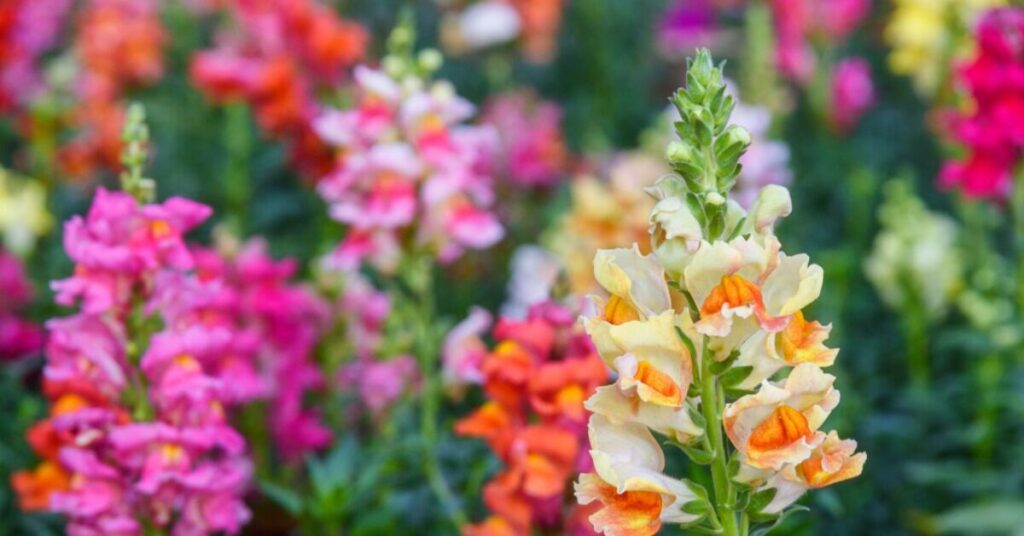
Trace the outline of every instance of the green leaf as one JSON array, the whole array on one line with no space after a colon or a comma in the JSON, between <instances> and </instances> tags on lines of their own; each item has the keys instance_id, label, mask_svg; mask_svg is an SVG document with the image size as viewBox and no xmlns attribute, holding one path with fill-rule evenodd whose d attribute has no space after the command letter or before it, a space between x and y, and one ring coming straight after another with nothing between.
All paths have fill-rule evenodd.
<instances>
[{"instance_id":1,"label":"green leaf","mask_svg":"<svg viewBox=\"0 0 1024 536\"><path fill-rule=\"evenodd\" d=\"M685 486L699 498L707 502L710 502L709 495L706 489L701 485L689 479L684 479L682 481Z\"/></svg>"},{"instance_id":2,"label":"green leaf","mask_svg":"<svg viewBox=\"0 0 1024 536\"><path fill-rule=\"evenodd\" d=\"M727 238L727 241L731 241L739 236L748 217L743 216L737 223Z\"/></svg>"},{"instance_id":3,"label":"green leaf","mask_svg":"<svg viewBox=\"0 0 1024 536\"><path fill-rule=\"evenodd\" d=\"M298 494L291 490L284 487L268 481L259 481L259 487L262 493L269 499L280 506L294 516L298 516L304 509L303 498Z\"/></svg>"},{"instance_id":4,"label":"green leaf","mask_svg":"<svg viewBox=\"0 0 1024 536\"><path fill-rule=\"evenodd\" d=\"M726 359L712 363L709 368L712 374L718 375L730 368L739 356L740 354L739 350L735 350L729 354Z\"/></svg>"},{"instance_id":5,"label":"green leaf","mask_svg":"<svg viewBox=\"0 0 1024 536\"><path fill-rule=\"evenodd\" d=\"M681 510L685 513L693 515L702 516L706 515L710 509L708 502L704 500L694 500L686 503L682 506Z\"/></svg>"},{"instance_id":6,"label":"green leaf","mask_svg":"<svg viewBox=\"0 0 1024 536\"><path fill-rule=\"evenodd\" d=\"M748 508L749 512L754 513L760 513L775 497L777 493L777 488L768 488L752 494Z\"/></svg>"},{"instance_id":7,"label":"green leaf","mask_svg":"<svg viewBox=\"0 0 1024 536\"><path fill-rule=\"evenodd\" d=\"M989 499L972 502L954 508L934 517L931 521L937 534L1012 534L1024 525L1024 498L1006 498L1002 499Z\"/></svg>"},{"instance_id":8,"label":"green leaf","mask_svg":"<svg viewBox=\"0 0 1024 536\"><path fill-rule=\"evenodd\" d=\"M722 530L711 527L705 525L706 521L706 516L705 516L691 522L680 524L680 528L684 529L688 533L710 535L722 535Z\"/></svg>"},{"instance_id":9,"label":"green leaf","mask_svg":"<svg viewBox=\"0 0 1024 536\"><path fill-rule=\"evenodd\" d=\"M698 427L705 430L707 426L707 422L703 414L695 407L691 404L687 404L687 410L690 418L694 423Z\"/></svg>"},{"instance_id":10,"label":"green leaf","mask_svg":"<svg viewBox=\"0 0 1024 536\"><path fill-rule=\"evenodd\" d=\"M777 528L787 519L792 515L799 512L806 512L810 509L801 505L796 505L779 514L771 516L760 516L750 515L752 521L765 521L772 523L768 526L760 527L750 532L750 536L764 536L768 534L773 530Z\"/></svg>"},{"instance_id":11,"label":"green leaf","mask_svg":"<svg viewBox=\"0 0 1024 536\"><path fill-rule=\"evenodd\" d=\"M723 386L727 388L734 387L744 381L748 377L749 377L753 369L753 366L743 366L739 367L733 367L720 375L720 380Z\"/></svg>"},{"instance_id":12,"label":"green leaf","mask_svg":"<svg viewBox=\"0 0 1024 536\"><path fill-rule=\"evenodd\" d=\"M687 445L671 439L668 443L683 451L689 458L694 463L698 465L706 466L711 464L715 458L715 453Z\"/></svg>"}]
</instances>

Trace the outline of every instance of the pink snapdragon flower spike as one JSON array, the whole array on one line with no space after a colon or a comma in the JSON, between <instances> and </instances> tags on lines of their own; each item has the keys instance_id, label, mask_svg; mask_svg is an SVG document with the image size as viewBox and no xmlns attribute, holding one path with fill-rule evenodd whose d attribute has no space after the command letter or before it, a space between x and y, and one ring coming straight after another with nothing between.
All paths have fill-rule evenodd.
<instances>
[{"instance_id":1,"label":"pink snapdragon flower spike","mask_svg":"<svg viewBox=\"0 0 1024 536\"><path fill-rule=\"evenodd\" d=\"M828 111L828 120L832 129L842 134L849 133L859 122L862 117L875 103L876 97L869 64L864 59L858 58L844 59L837 64L833 73L830 85L831 95L831 105Z\"/></svg>"},{"instance_id":2,"label":"pink snapdragon flower spike","mask_svg":"<svg viewBox=\"0 0 1024 536\"><path fill-rule=\"evenodd\" d=\"M525 91L517 91L496 95L485 104L482 116L483 123L494 125L499 135L500 143L498 158L501 179L509 181L513 187L552 187L567 177L569 158L561 127L562 111L557 103L540 100L537 96Z\"/></svg>"},{"instance_id":3,"label":"pink snapdragon flower spike","mask_svg":"<svg viewBox=\"0 0 1024 536\"><path fill-rule=\"evenodd\" d=\"M965 148L967 154L963 159L946 161L940 173L939 184L945 187L956 187L972 198L1005 199L1011 191L1014 171L1020 162L1024 139L1024 101L1021 96L1024 91L1024 9L1017 7L995 9L983 16L976 29L977 51L972 59L957 70L958 82L971 99L973 105L965 110L952 110L947 113L950 135Z\"/></svg>"},{"instance_id":4,"label":"pink snapdragon flower spike","mask_svg":"<svg viewBox=\"0 0 1024 536\"><path fill-rule=\"evenodd\" d=\"M382 272L394 271L400 253L414 248L428 251L444 263L459 258L466 249L487 249L503 237L504 230L489 208L494 199L491 172L499 138L492 127L462 124L472 115L473 106L456 94L449 83L425 81L421 76L408 75L402 84L390 73L361 66L355 70L356 90L355 105L347 110L326 110L314 125L321 138L336 149L336 166L318 183L318 191L328 206L330 217L347 226L350 234L325 261L330 266L352 269L366 261Z\"/></svg>"},{"instance_id":5,"label":"pink snapdragon flower spike","mask_svg":"<svg viewBox=\"0 0 1024 536\"><path fill-rule=\"evenodd\" d=\"M250 517L242 498L248 487L251 469L245 441L228 420L228 408L265 393L264 380L251 367L255 360L241 362L238 348L250 344L247 334L228 314L237 302L224 280L194 273L195 259L183 236L210 215L210 208L178 197L159 204L141 204L127 194L99 189L87 215L67 222L65 248L77 265L75 277L54 283L59 304L72 305L80 299L82 308L75 315L50 321L44 374L46 393L52 400L50 418L30 430L30 441L45 461L47 478L38 477L49 498L21 504L65 514L68 535L139 535L146 526L173 535L236 534ZM25 490L32 489L33 475L16 475Z\"/></svg>"},{"instance_id":6,"label":"pink snapdragon flower spike","mask_svg":"<svg viewBox=\"0 0 1024 536\"><path fill-rule=\"evenodd\" d=\"M292 282L299 266L294 259L275 260L268 254L266 242L253 239L231 252L194 248L199 278L205 288L197 297L206 304L190 309L200 313L195 320L197 329L191 341L207 340L215 343L204 363L214 366L229 398L241 402L252 400L268 400L270 429L278 449L285 459L294 461L307 453L324 448L331 442L332 436L317 411L306 406L306 399L326 387L323 375L314 362L314 349L326 330L331 314L327 304L308 287ZM232 334L220 347L216 347L218 330ZM372 312L380 307L370 306Z\"/></svg>"},{"instance_id":7,"label":"pink snapdragon flower spike","mask_svg":"<svg viewBox=\"0 0 1024 536\"><path fill-rule=\"evenodd\" d=\"M45 53L57 43L64 22L70 12L71 0L12 0L0 7L0 39L0 111L14 110L21 111L46 88L40 63Z\"/></svg>"},{"instance_id":8,"label":"pink snapdragon flower spike","mask_svg":"<svg viewBox=\"0 0 1024 536\"><path fill-rule=\"evenodd\" d=\"M0 248L0 301L0 361L20 358L35 353L42 349L44 341L44 335L41 327L29 321L22 316L24 307L30 302L33 292L31 283L24 273L24 268L18 258Z\"/></svg>"}]
</instances>

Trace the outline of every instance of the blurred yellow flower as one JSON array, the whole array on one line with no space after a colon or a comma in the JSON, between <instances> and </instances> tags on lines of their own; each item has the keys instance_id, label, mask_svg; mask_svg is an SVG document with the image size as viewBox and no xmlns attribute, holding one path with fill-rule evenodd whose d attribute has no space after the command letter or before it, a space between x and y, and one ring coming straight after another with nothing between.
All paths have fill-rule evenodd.
<instances>
[{"instance_id":1,"label":"blurred yellow flower","mask_svg":"<svg viewBox=\"0 0 1024 536\"><path fill-rule=\"evenodd\" d=\"M1004 5L1006 0L894 0L895 7L885 32L885 37L892 50L889 56L889 68L896 74L912 76L917 92L926 96L933 95L946 77L951 58L961 57L969 51L970 42L968 30L979 15L988 8Z\"/></svg>"},{"instance_id":2,"label":"blurred yellow flower","mask_svg":"<svg viewBox=\"0 0 1024 536\"><path fill-rule=\"evenodd\" d=\"M51 229L54 220L46 207L46 190L38 181L19 177L0 167L0 242L9 250L18 255L24 256L32 250L37 239Z\"/></svg>"}]
</instances>

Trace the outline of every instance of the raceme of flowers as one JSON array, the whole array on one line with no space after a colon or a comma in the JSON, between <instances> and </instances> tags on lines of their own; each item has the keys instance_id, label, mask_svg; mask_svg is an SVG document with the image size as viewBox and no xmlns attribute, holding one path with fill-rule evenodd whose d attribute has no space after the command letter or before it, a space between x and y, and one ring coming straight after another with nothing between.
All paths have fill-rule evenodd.
<instances>
[{"instance_id":1,"label":"raceme of flowers","mask_svg":"<svg viewBox=\"0 0 1024 536\"><path fill-rule=\"evenodd\" d=\"M87 216L69 219L65 227L65 249L76 265L73 276L52 283L59 305L80 305L76 314L48 322L44 391L51 402L49 417L28 431L28 440L44 461L34 470L16 474L13 481L24 509L44 509L65 514L69 535L141 534L148 528L160 528L175 534L237 533L250 515L242 500L251 472L244 438L228 423L228 406L250 395L229 350L235 336L230 328L205 315L205 306L218 296L222 282L193 274L194 258L182 238L210 215L210 208L182 198L171 198L161 204L139 204L130 194L98 190Z\"/></svg>"},{"instance_id":2,"label":"raceme of flowers","mask_svg":"<svg viewBox=\"0 0 1024 536\"><path fill-rule=\"evenodd\" d=\"M780 514L809 489L819 488L859 475L867 455L855 453L856 443L820 429L840 400L832 377L821 369L832 365L838 351L824 346L831 327L806 319L805 310L820 294L824 272L805 255L787 255L772 230L776 221L792 212L788 191L781 186L764 187L749 213L726 197L737 160L750 139L738 126L725 127L732 107L720 75L705 50L688 66L688 86L674 98L682 118L676 125L682 141L669 146L670 162L680 175L661 178L651 190L660 199L650 214L654 253L643 256L636 247L598 251L593 270L606 295L593 297L583 322L599 353L618 378L613 384L598 388L585 405L593 413L589 426L594 471L581 475L575 489L580 503L599 505L589 521L603 534L655 535L665 522L738 533L734 490L739 486L751 497L751 512L765 517ZM665 474L666 459L659 440L678 444L694 462L712 465L714 490ZM702 128L708 130L716 164L691 158L709 139L698 134ZM721 441L723 430L734 450L730 457Z\"/></svg>"},{"instance_id":3,"label":"raceme of flowers","mask_svg":"<svg viewBox=\"0 0 1024 536\"><path fill-rule=\"evenodd\" d=\"M317 91L334 87L343 80L347 69L364 58L369 38L367 32L357 23L342 19L330 8L313 0L232 0L223 3L223 8L235 22L233 26L221 30L216 48L196 53L192 60L191 73L194 83L206 94L219 102L244 101L252 106L258 123L272 136L287 141L293 163L303 172L315 178L328 170L332 162L332 154L312 129L318 112Z\"/></svg>"},{"instance_id":4,"label":"raceme of flowers","mask_svg":"<svg viewBox=\"0 0 1024 536\"><path fill-rule=\"evenodd\" d=\"M0 112L22 111L46 88L40 64L43 55L56 43L64 19L72 0L9 0L0 5Z\"/></svg>"},{"instance_id":5,"label":"raceme of flowers","mask_svg":"<svg viewBox=\"0 0 1024 536\"><path fill-rule=\"evenodd\" d=\"M948 121L952 137L964 148L966 154L962 159L947 161L940 172L939 182L943 186L957 188L970 198L1006 199L1013 188L1014 175L1018 172L1024 147L1024 102L1020 97L1024 91L1024 9L1016 7L993 9L982 17L976 30L977 50L974 56L957 71L957 79L969 98L969 104L965 109L950 111Z\"/></svg>"},{"instance_id":6,"label":"raceme of flowers","mask_svg":"<svg viewBox=\"0 0 1024 536\"><path fill-rule=\"evenodd\" d=\"M505 230L488 208L494 199L490 169L498 138L493 128L461 124L474 112L471 104L454 93L454 88L446 82L426 80L411 71L398 78L385 71L361 66L354 71L358 91L355 104L351 109L329 111L316 121L316 130L337 152L336 166L318 183L318 191L328 205L331 218L349 227L347 237L329 257L328 264L351 271L365 260L381 271L394 272L403 252L422 250L447 263L459 257L467 249L486 249L501 240ZM394 57L384 64L402 62Z\"/></svg>"},{"instance_id":7,"label":"raceme of flowers","mask_svg":"<svg viewBox=\"0 0 1024 536\"><path fill-rule=\"evenodd\" d=\"M875 238L874 247L864 264L865 274L878 291L878 295L892 308L902 311L909 307L920 307L928 318L941 318L963 283L964 264L956 248L959 232L956 222L947 216L929 211L922 201L914 195L909 182L897 180L885 185L885 202L878 213L883 228Z\"/></svg>"},{"instance_id":8,"label":"raceme of flowers","mask_svg":"<svg viewBox=\"0 0 1024 536\"><path fill-rule=\"evenodd\" d=\"M492 516L480 524L466 527L465 534L528 534L535 530L572 534L594 534L586 519L587 509L565 499L570 482L582 471L591 471L585 431L588 413L582 404L597 386L608 381L609 373L569 309L552 301L533 306L524 320L500 318L492 333L497 345L483 356L475 373L482 383L488 400L478 409L455 425L456 434L483 438L505 467L484 486L483 499Z\"/></svg>"}]
</instances>

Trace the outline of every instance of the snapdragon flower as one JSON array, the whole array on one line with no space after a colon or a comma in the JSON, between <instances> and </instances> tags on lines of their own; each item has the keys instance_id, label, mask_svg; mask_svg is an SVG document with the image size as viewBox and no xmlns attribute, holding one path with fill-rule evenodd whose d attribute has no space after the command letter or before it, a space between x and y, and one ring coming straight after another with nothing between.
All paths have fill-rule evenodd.
<instances>
[{"instance_id":1,"label":"snapdragon flower","mask_svg":"<svg viewBox=\"0 0 1024 536\"><path fill-rule=\"evenodd\" d=\"M501 317L494 329L495 347L484 355L480 365L483 387L489 399L483 406L456 424L456 434L484 439L504 464L503 470L484 486L483 498L492 515L485 522L465 528L465 534L489 534L500 526L512 534L525 534L534 529L557 530L567 534L594 534L594 529L576 512L592 510L564 502L565 491L575 475L592 467L586 448L585 426L587 415L583 402L597 386L608 379L608 372L567 308L551 301L533 306L527 317L519 320Z\"/></svg>"},{"instance_id":2,"label":"snapdragon flower","mask_svg":"<svg viewBox=\"0 0 1024 536\"><path fill-rule=\"evenodd\" d=\"M739 174L738 162L752 139L742 128L728 123L735 104L706 49L688 64L687 87L673 98L681 116L675 127L680 139L671 143L666 155L676 173L659 179L649 191L659 200L650 213L652 254L642 254L637 247L598 251L593 271L604 292L592 297L582 321L602 360L618 374L614 384L599 388L585 405L593 413L589 425L594 471L581 475L575 490L580 503L599 505L590 520L603 534L653 535L666 523L728 535L747 534L751 521L770 521L781 515L806 491L859 475L867 455L854 453L856 445L820 428L840 400L834 377L821 370L834 362L837 351L824 345L831 327L805 319L806 310L820 295L824 272L804 254L786 255L773 231L774 224L793 210L787 189L773 184L762 189L748 212L728 196ZM710 466L711 488L666 474L661 442L677 445L695 465Z\"/></svg>"},{"instance_id":3,"label":"snapdragon flower","mask_svg":"<svg viewBox=\"0 0 1024 536\"><path fill-rule=\"evenodd\" d=\"M201 278L194 273L195 260L183 237L210 216L210 208L183 198L171 198L162 203L145 202L153 188L151 182L141 178L142 144L147 136L140 109L133 109L125 133L127 145L122 183L133 194L98 189L86 216L75 216L65 224L65 250L76 266L74 275L53 283L59 305L80 307L74 315L49 321L43 387L51 403L50 416L28 432L30 442L44 461L36 471L18 473L13 479L26 509L44 509L66 515L68 534L89 536L104 534L137 535L153 529L176 535L238 533L250 516L242 498L249 484L251 469L244 438L230 424L228 410L251 394L230 348L240 334L211 312L211 305L222 298L222 281Z\"/></svg>"},{"instance_id":4,"label":"snapdragon flower","mask_svg":"<svg viewBox=\"0 0 1024 536\"><path fill-rule=\"evenodd\" d=\"M452 262L467 249L487 249L504 237L504 229L488 208L494 201L490 168L498 137L491 127L462 124L473 114L472 104L457 95L449 82L428 80L424 73L433 68L436 57L429 53L421 55L420 64L396 54L384 59L385 71L359 65L355 70L357 93L353 108L328 111L316 121L315 128L322 138L336 150L337 160L333 169L319 181L317 190L328 205L330 216L350 229L345 241L327 259L329 265L350 271L367 261L380 271L394 272L403 251L424 250L443 262ZM405 27L399 27L395 35L404 35Z\"/></svg>"}]
</instances>

